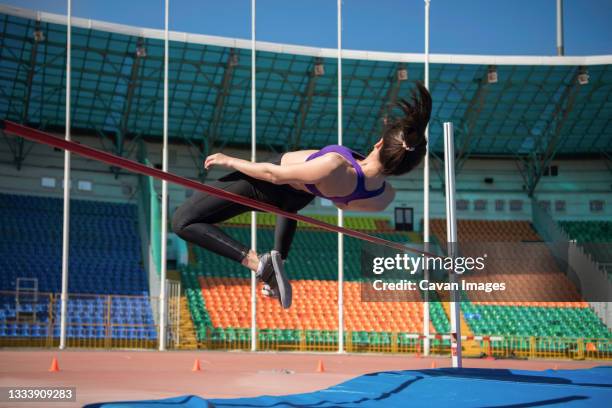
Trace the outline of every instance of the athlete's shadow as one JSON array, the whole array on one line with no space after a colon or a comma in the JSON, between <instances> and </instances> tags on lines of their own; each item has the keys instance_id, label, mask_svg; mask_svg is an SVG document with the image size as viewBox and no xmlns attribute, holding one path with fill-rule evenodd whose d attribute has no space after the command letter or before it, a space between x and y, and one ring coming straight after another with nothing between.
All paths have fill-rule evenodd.
<instances>
[{"instance_id":1,"label":"athlete's shadow","mask_svg":"<svg viewBox=\"0 0 612 408\"><path fill-rule=\"evenodd\" d=\"M283 407L300 408L340 408L366 406L371 407L375 405L382 407L387 407L386 400L395 395L400 393L405 390L410 386L424 378L420 376L415 376L406 381L402 382L390 390L386 391L375 397L364 397L356 399L344 401L330 401L323 399L317 402L309 403L298 403L289 401L292 396L280 397L272 397L264 396L258 398L277 400L266 404L263 400L261 404L257 403L253 404L237 402L230 402L216 401L214 406L220 408L224 407L267 408ZM330 392L336 388L342 386L342 383L327 390L317 391L311 394ZM374 375L394 373L395 372L385 372L381 373L367 374L370 376ZM338 392L343 394L343 391Z\"/></svg>"},{"instance_id":2,"label":"athlete's shadow","mask_svg":"<svg viewBox=\"0 0 612 408\"><path fill-rule=\"evenodd\" d=\"M498 389L488 396L490 401L497 401L501 403L491 403L485 400L480 404L465 405L465 401L461 402L461 406L469 406L483 408L525 408L547 406L591 399L586 388L612 388L612 384L587 383L575 382L560 376L522 374L503 369L453 369L446 369L378 372L367 374L326 390L311 393L312 399L316 399L316 393L322 397L319 401L310 403L299 403L290 396L271 397L266 395L256 402L252 400L244 403L233 400L215 402L217 407L244 407L257 408L303 407L308 408L383 407L398 403L397 399L386 401L390 398L409 390L409 387L418 384L427 378L459 378L467 380L464 386L458 386L468 393L480 392L475 389L470 391L466 387L470 380L483 380L499 382L562 385L585 387L586 395L576 394L544 399L539 399L536 391L531 397L531 401L507 404L503 404L503 393ZM408 375L409 378L387 391L381 391L380 395L352 399L343 401L334 401L324 397L328 393L336 391L340 394L353 392L357 393L360 389L367 393L368 387L368 379L373 380L372 384L389 382L391 377ZM419 402L419 396L413 393L405 395L405 406L426 406L425 401ZM449 397L448 404L453 403L453 397ZM443 393L448 390L440 388L438 392Z\"/></svg>"},{"instance_id":3,"label":"athlete's shadow","mask_svg":"<svg viewBox=\"0 0 612 408\"><path fill-rule=\"evenodd\" d=\"M612 383L581 382L562 377L564 373L544 372L531 374L517 373L504 369L488 369L466 368L462 369L442 368L444 369L393 371L370 373L326 389L310 393L281 396L262 396L258 397L207 401L199 398L189 400L192 396L177 397L169 400L148 401L136 406L180 406L184 408L211 407L279 408L284 407L327 408L413 406L429 406L440 403L483 408L530 408L590 400L593 396L593 391L598 389L600 399L602 388L608 393ZM538 399L542 388L526 389L520 390L528 401L511 403L504 403L504 390L506 386L500 382L529 384L548 385L569 385L566 395L541 394L545 399ZM117 403L88 405L89 408L119 407L130 406ZM434 402L429 398L423 398L423 391L434 390ZM440 383L437 379L460 379L466 381Z\"/></svg>"},{"instance_id":4,"label":"athlete's shadow","mask_svg":"<svg viewBox=\"0 0 612 408\"><path fill-rule=\"evenodd\" d=\"M471 379L477 379L527 383L550 384L570 384L576 386L599 387L612 388L612 384L596 383L583 383L575 382L563 377L542 375L530 375L514 373L510 370L506 369L491 369L469 368L456 369L450 368L439 368L441 369L423 370L415 370L432 377L462 378Z\"/></svg>"}]
</instances>

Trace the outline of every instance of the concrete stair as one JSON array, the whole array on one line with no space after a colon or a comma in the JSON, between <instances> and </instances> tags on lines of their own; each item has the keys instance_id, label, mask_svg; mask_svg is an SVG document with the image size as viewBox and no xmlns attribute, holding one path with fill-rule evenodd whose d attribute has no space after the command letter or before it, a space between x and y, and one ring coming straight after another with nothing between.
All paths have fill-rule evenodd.
<instances>
[{"instance_id":1,"label":"concrete stair","mask_svg":"<svg viewBox=\"0 0 612 408\"><path fill-rule=\"evenodd\" d=\"M197 343L195 329L191 316L187 300L185 296L181 296L180 303L180 314L179 331L180 335L179 348L182 349L197 349Z\"/></svg>"},{"instance_id":2,"label":"concrete stair","mask_svg":"<svg viewBox=\"0 0 612 408\"><path fill-rule=\"evenodd\" d=\"M481 347L479 342L475 340L462 340L462 349L463 357L481 357ZM461 335L469 337L474 335L473 334L464 318L463 312L460 312L460 325ZM442 305L445 312L449 321L451 321L451 313L450 302L444 301Z\"/></svg>"}]
</instances>

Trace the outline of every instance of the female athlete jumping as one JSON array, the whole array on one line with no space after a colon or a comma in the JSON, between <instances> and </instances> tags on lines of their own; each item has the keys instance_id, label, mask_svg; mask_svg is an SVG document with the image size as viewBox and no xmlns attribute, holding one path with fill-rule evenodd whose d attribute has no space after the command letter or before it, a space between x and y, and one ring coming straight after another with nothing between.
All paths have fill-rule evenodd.
<instances>
[{"instance_id":1,"label":"female athlete jumping","mask_svg":"<svg viewBox=\"0 0 612 408\"><path fill-rule=\"evenodd\" d=\"M399 175L409 172L421 162L426 152L426 143L424 132L430 117L432 104L430 94L422 84L417 83L416 90L412 90L411 101L401 100L397 103L404 116L386 121L382 136L365 157L343 146L331 145L319 150L304 150L284 153L270 162L255 163L218 153L208 156L203 164L207 170L216 165L236 170L220 179L214 185L227 191L265 202L287 211L296 213L307 205L317 196L329 199L340 209L355 211L382 211L393 201L395 192L386 178L390 175ZM230 237L215 225L252 209L246 206L212 196L196 190L189 199L175 211L173 219L173 230L180 237L199 246L236 261L255 272L258 279L264 282L263 293L268 296L278 298L283 308L289 308L292 300L291 286L283 267L283 261L287 257L297 225L297 221L277 216L274 250L259 256L247 246Z\"/></svg>"}]
</instances>

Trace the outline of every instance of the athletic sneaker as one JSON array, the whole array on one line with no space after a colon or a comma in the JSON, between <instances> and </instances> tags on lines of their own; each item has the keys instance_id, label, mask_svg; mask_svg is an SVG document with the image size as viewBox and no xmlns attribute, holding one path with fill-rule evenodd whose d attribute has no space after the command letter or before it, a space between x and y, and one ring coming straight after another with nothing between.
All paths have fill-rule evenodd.
<instances>
[{"instance_id":1,"label":"athletic sneaker","mask_svg":"<svg viewBox=\"0 0 612 408\"><path fill-rule=\"evenodd\" d=\"M258 269L256 272L256 277L265 283L262 291L265 295L278 298L282 307L286 309L290 307L292 302L292 289L288 278L284 270L284 263L278 251L273 250L269 253L263 254L260 258Z\"/></svg>"},{"instance_id":2,"label":"athletic sneaker","mask_svg":"<svg viewBox=\"0 0 612 408\"><path fill-rule=\"evenodd\" d=\"M262 287L262 294L267 297L274 298L278 298L278 293L276 290L272 289L270 285L266 283L264 283Z\"/></svg>"}]
</instances>

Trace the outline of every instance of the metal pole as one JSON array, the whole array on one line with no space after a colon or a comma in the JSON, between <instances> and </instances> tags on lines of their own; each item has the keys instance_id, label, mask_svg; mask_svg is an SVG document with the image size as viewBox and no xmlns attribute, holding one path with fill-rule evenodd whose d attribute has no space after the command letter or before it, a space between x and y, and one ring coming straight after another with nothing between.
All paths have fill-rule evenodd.
<instances>
[{"instance_id":1,"label":"metal pole","mask_svg":"<svg viewBox=\"0 0 612 408\"><path fill-rule=\"evenodd\" d=\"M160 315L159 320L159 334L159 350L162 351L166 349L166 290L167 260L167 224L168 202L168 184L166 180L162 180L161 232L161 261L159 311ZM165 0L164 50L164 79L163 102L163 138L162 165L164 173L168 171L168 89L169 55L169 0Z\"/></svg>"},{"instance_id":2,"label":"metal pole","mask_svg":"<svg viewBox=\"0 0 612 408\"><path fill-rule=\"evenodd\" d=\"M71 164L71 154L67 149L64 154L64 163L63 228L62 251L61 305L60 326L60 349L65 349L66 345L66 331L68 291L69 255L70 212ZM67 39L66 62L66 91L65 124L65 140L71 141L71 97L71 11L71 0L67 0Z\"/></svg>"},{"instance_id":3,"label":"metal pole","mask_svg":"<svg viewBox=\"0 0 612 408\"><path fill-rule=\"evenodd\" d=\"M444 122L445 176L446 200L447 239L448 245L448 255L453 258L456 256L457 243L456 208L455 199L455 182L454 141L453 126L452 122ZM450 302L451 316L451 356L453 368L462 368L462 363L461 342L460 319L460 290L452 290ZM456 282L456 274L451 269L449 279L452 284Z\"/></svg>"},{"instance_id":4,"label":"metal pole","mask_svg":"<svg viewBox=\"0 0 612 408\"><path fill-rule=\"evenodd\" d=\"M556 19L557 53L558 56L564 56L564 48L563 25L563 0L557 0L556 5L557 12L556 15Z\"/></svg>"},{"instance_id":5,"label":"metal pole","mask_svg":"<svg viewBox=\"0 0 612 408\"><path fill-rule=\"evenodd\" d=\"M338 116L338 144L343 145L343 121L342 98L342 8L342 0L337 0L337 44L338 88L337 92ZM344 255L343 234L338 232L338 323L338 353L344 353L344 325L343 302L343 286L344 278L343 274L344 264ZM337 209L338 227L343 227L343 210Z\"/></svg>"},{"instance_id":6,"label":"metal pole","mask_svg":"<svg viewBox=\"0 0 612 408\"><path fill-rule=\"evenodd\" d=\"M251 90L251 161L256 162L256 25L256 0L252 0L251 3ZM257 299L256 294L257 284L255 271L251 271L251 351L257 351L257 322L256 315ZM256 252L257 250L257 212L251 211L251 249Z\"/></svg>"},{"instance_id":7,"label":"metal pole","mask_svg":"<svg viewBox=\"0 0 612 408\"><path fill-rule=\"evenodd\" d=\"M424 201L423 224L423 232L424 250L429 252L430 231L429 230L429 143L427 143L424 161ZM424 292L423 313L423 334L424 338L423 347L423 354L427 357L430 353L430 315L429 294L427 290ZM429 90L429 22L430 0L425 0L425 51L424 74L424 85ZM429 272L427 268L423 268L423 279L429 280ZM425 139L429 141L429 127L427 126L425 130Z\"/></svg>"}]
</instances>

